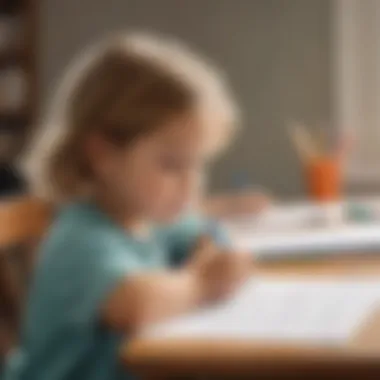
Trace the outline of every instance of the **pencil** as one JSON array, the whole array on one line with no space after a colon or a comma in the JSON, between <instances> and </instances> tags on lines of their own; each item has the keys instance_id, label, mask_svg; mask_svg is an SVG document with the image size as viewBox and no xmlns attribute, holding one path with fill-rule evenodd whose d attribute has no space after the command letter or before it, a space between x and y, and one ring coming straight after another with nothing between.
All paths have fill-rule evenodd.
<instances>
[{"instance_id":1,"label":"pencil","mask_svg":"<svg viewBox=\"0 0 380 380\"><path fill-rule=\"evenodd\" d=\"M304 126L298 123L292 123L289 128L289 133L293 142L296 151L302 162L306 163L317 158L321 155L320 149L318 149L318 145L316 139L308 132Z\"/></svg>"}]
</instances>

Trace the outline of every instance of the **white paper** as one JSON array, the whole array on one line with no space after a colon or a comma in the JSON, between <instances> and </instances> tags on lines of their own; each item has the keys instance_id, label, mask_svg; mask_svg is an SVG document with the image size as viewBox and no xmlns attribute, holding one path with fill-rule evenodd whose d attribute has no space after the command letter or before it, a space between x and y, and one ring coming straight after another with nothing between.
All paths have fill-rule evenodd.
<instances>
[{"instance_id":1,"label":"white paper","mask_svg":"<svg viewBox=\"0 0 380 380\"><path fill-rule=\"evenodd\" d=\"M236 232L231 238L233 247L239 250L246 251L250 251L260 257L271 256L280 256L284 254L293 254L322 253L330 252L333 253L341 253L375 251L380 249L380 225L372 226L343 226L340 228L320 230L268 233L263 233L257 232L253 229L249 232Z\"/></svg>"},{"instance_id":2,"label":"white paper","mask_svg":"<svg viewBox=\"0 0 380 380\"><path fill-rule=\"evenodd\" d=\"M343 203L323 205L299 204L284 206L277 206L260 215L225 221L224 226L232 245L236 249L251 252L260 258L272 257L276 258L290 255L331 254L380 251L380 218L369 222L362 223L351 221L346 219ZM379 208L379 204L374 202L369 206L374 213Z\"/></svg>"},{"instance_id":3,"label":"white paper","mask_svg":"<svg viewBox=\"0 0 380 380\"><path fill-rule=\"evenodd\" d=\"M339 344L348 339L353 333L366 319L380 303L380 282L375 280L337 280L339 281L316 279L281 279L263 277L252 279L229 301L217 306L149 328L144 333L150 338L172 338L247 339L272 340L311 341L332 344Z\"/></svg>"}]
</instances>

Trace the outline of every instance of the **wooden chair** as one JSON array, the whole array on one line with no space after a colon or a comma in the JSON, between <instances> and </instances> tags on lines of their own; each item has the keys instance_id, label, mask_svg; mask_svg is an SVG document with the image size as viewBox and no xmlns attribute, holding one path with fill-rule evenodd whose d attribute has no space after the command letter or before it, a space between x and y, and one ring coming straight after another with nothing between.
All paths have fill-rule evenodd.
<instances>
[{"instance_id":1,"label":"wooden chair","mask_svg":"<svg viewBox=\"0 0 380 380\"><path fill-rule=\"evenodd\" d=\"M0 200L0 361L17 340L18 325L20 314L20 310L31 270L33 265L35 248L48 226L52 216L52 207L48 204L36 199L30 198L18 198L16 199L4 199Z\"/></svg>"}]
</instances>

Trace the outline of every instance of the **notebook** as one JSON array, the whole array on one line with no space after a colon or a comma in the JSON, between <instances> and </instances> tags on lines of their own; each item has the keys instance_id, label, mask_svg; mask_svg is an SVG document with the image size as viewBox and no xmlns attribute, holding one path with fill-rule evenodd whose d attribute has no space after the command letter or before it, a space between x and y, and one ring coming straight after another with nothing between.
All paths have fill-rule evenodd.
<instances>
[{"instance_id":1,"label":"notebook","mask_svg":"<svg viewBox=\"0 0 380 380\"><path fill-rule=\"evenodd\" d=\"M286 341L333 345L338 345L346 342L369 318L380 303L380 281L373 279L351 279L329 280L318 278L301 277L297 278L256 277L251 279L228 301L170 321L149 327L142 333L147 337L155 339L179 339L183 338L260 340L275 341Z\"/></svg>"}]
</instances>

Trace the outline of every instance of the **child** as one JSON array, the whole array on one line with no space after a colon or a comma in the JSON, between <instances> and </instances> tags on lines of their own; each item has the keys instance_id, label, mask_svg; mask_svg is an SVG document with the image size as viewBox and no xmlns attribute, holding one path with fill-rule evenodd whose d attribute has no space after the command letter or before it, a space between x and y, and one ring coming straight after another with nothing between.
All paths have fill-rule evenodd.
<instances>
[{"instance_id":1,"label":"child","mask_svg":"<svg viewBox=\"0 0 380 380\"><path fill-rule=\"evenodd\" d=\"M118 350L124 338L144 326L188 311L227 296L249 276L251 268L249 255L229 252L219 254L220 249L208 240L200 238L208 226L199 216L185 216L198 192L198 184L207 161L228 143L232 135L235 111L220 75L209 65L201 61L191 52L171 41L158 40L142 35L112 37L94 48L69 73L59 94L52 115L35 150L36 158L31 162L39 167L32 176L39 189L61 205L61 209L43 245L28 303L19 348L11 357L8 366L7 380L102 380L125 379L131 376L119 363Z\"/></svg>"}]
</instances>

